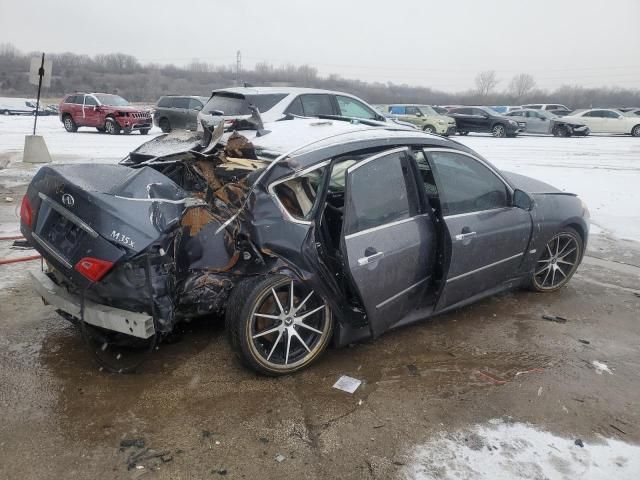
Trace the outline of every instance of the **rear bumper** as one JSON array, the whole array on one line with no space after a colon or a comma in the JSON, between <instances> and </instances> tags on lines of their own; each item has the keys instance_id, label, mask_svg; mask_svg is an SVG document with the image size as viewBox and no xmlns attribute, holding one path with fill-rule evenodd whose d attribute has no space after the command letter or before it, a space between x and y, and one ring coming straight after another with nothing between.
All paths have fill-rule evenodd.
<instances>
[{"instance_id":1,"label":"rear bumper","mask_svg":"<svg viewBox=\"0 0 640 480\"><path fill-rule=\"evenodd\" d=\"M155 332L153 319L151 315L124 310L96 303L85 298L84 305L84 321L92 325L114 331L145 339L151 337ZM80 298L69 293L64 288L57 285L43 272L37 271L30 273L33 288L38 295L42 297L45 302L77 318L81 318L81 302Z\"/></svg>"}]
</instances>

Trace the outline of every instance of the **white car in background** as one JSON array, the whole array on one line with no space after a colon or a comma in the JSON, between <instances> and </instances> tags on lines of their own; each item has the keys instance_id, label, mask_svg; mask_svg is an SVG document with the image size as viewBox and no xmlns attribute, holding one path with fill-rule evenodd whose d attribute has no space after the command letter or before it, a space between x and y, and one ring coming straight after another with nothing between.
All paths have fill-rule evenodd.
<instances>
[{"instance_id":1,"label":"white car in background","mask_svg":"<svg viewBox=\"0 0 640 480\"><path fill-rule=\"evenodd\" d=\"M633 114L626 114L614 109L597 109L578 110L569 115L563 117L564 120L582 124L587 126L592 133L625 134L630 134L635 137L640 137L640 117Z\"/></svg>"},{"instance_id":2,"label":"white car in background","mask_svg":"<svg viewBox=\"0 0 640 480\"><path fill-rule=\"evenodd\" d=\"M558 116L563 116L567 115L571 113L571 109L564 105L560 104L528 104L520 106L523 109L529 109L550 111L552 113Z\"/></svg>"},{"instance_id":3,"label":"white car in background","mask_svg":"<svg viewBox=\"0 0 640 480\"><path fill-rule=\"evenodd\" d=\"M304 117L340 117L363 121L369 124L382 126L392 124L406 126L387 117L359 98L347 93L318 89L291 87L232 87L213 91L211 96L203 109L199 112L197 126L198 130L202 130L202 121L211 128L223 119L227 125L251 117L250 105L257 107L263 122L272 122L295 116Z\"/></svg>"}]
</instances>

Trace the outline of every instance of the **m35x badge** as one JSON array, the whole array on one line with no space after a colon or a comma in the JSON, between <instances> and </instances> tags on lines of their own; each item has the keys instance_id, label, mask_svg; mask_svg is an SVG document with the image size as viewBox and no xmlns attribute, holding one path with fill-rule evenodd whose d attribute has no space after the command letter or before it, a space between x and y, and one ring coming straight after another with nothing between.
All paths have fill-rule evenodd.
<instances>
[{"instance_id":1,"label":"m35x badge","mask_svg":"<svg viewBox=\"0 0 640 480\"><path fill-rule=\"evenodd\" d=\"M64 193L62 197L62 202L64 206L70 207L74 206L75 202L74 197L71 195L67 193Z\"/></svg>"}]
</instances>

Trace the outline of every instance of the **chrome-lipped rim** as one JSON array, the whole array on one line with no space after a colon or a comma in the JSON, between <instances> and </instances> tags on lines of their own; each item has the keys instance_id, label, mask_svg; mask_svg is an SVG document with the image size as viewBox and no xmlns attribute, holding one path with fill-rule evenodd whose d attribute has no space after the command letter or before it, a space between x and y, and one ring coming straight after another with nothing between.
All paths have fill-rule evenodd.
<instances>
[{"instance_id":1,"label":"chrome-lipped rim","mask_svg":"<svg viewBox=\"0 0 640 480\"><path fill-rule=\"evenodd\" d=\"M424 130L425 132L431 134L435 133L435 131L433 127L428 126L424 128Z\"/></svg>"},{"instance_id":2,"label":"chrome-lipped rim","mask_svg":"<svg viewBox=\"0 0 640 480\"><path fill-rule=\"evenodd\" d=\"M576 269L580 256L580 246L574 235L567 233L560 233L553 237L547 244L541 257L537 262L534 276L534 280L539 288L545 290L554 289L567 282L570 277Z\"/></svg>"},{"instance_id":3,"label":"chrome-lipped rim","mask_svg":"<svg viewBox=\"0 0 640 480\"><path fill-rule=\"evenodd\" d=\"M72 121L69 117L67 117L64 122L67 130L71 130L73 126Z\"/></svg>"},{"instance_id":4,"label":"chrome-lipped rim","mask_svg":"<svg viewBox=\"0 0 640 480\"><path fill-rule=\"evenodd\" d=\"M504 127L500 125L496 125L493 129L494 136L501 137L504 135Z\"/></svg>"},{"instance_id":5,"label":"chrome-lipped rim","mask_svg":"<svg viewBox=\"0 0 640 480\"><path fill-rule=\"evenodd\" d=\"M330 312L328 307L318 294L291 280L266 290L258 299L251 315L249 332L251 348L267 366L277 369L292 369L308 361L319 353L330 330Z\"/></svg>"},{"instance_id":6,"label":"chrome-lipped rim","mask_svg":"<svg viewBox=\"0 0 640 480\"><path fill-rule=\"evenodd\" d=\"M112 134L115 130L115 126L114 126L112 121L107 121L109 122L106 122L105 128L107 132L107 133Z\"/></svg>"}]
</instances>

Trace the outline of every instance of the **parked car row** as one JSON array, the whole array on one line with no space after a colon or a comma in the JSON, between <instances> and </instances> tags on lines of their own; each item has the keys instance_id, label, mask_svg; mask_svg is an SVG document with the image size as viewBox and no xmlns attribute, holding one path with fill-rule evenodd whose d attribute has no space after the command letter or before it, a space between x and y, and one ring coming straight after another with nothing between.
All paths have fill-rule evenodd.
<instances>
[{"instance_id":1,"label":"parked car row","mask_svg":"<svg viewBox=\"0 0 640 480\"><path fill-rule=\"evenodd\" d=\"M35 115L36 108L37 104L36 100L32 100L23 98L18 98L2 97L0 100L0 115ZM40 116L57 115L57 105L44 105L40 104L38 110L38 115Z\"/></svg>"}]
</instances>

